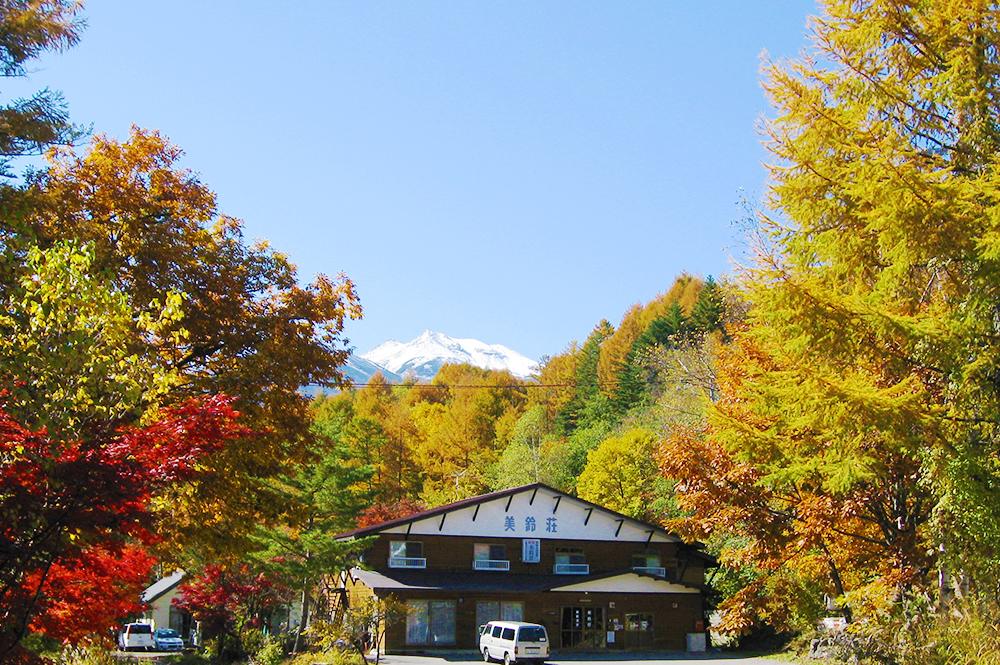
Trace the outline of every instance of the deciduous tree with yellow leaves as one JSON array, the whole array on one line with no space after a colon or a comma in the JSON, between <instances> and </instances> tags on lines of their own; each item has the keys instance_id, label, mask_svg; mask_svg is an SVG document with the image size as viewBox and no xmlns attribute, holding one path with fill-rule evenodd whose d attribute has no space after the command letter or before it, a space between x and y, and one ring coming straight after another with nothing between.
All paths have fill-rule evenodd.
<instances>
[{"instance_id":1,"label":"deciduous tree with yellow leaves","mask_svg":"<svg viewBox=\"0 0 1000 665\"><path fill-rule=\"evenodd\" d=\"M934 583L938 566L964 573L984 589L1000 581L1000 438L1000 380L1000 56L1000 13L993 4L971 0L827 0L812 26L812 49L796 62L767 64L765 85L777 112L766 128L773 159L768 210L761 215L763 245L743 284L750 307L747 321L719 363L721 396L704 431L677 435L668 440L662 457L665 474L680 481L682 506L693 512L678 525L694 537L729 528L741 538L721 556L732 563L756 562L764 577L729 602L730 628L745 629L777 595L764 593L769 580L807 583L858 608L874 595L887 602Z\"/></svg>"}]
</instances>

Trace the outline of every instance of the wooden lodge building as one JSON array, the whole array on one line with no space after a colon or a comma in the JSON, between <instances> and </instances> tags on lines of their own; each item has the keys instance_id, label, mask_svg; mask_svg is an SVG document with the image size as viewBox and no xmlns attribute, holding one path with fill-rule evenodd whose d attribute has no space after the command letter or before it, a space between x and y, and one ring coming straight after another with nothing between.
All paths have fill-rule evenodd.
<instances>
[{"instance_id":1,"label":"wooden lodge building","mask_svg":"<svg viewBox=\"0 0 1000 665\"><path fill-rule=\"evenodd\" d=\"M545 625L554 650L636 649L685 650L688 634L705 634L704 570L715 565L713 558L660 527L622 515L538 483L479 496L342 534L340 538L375 537L360 567L341 573L338 583L347 603L363 594L393 595L407 604L407 619L388 625L382 649L387 653L416 652L437 649L478 649L478 626L492 619L519 620Z\"/></svg>"}]
</instances>

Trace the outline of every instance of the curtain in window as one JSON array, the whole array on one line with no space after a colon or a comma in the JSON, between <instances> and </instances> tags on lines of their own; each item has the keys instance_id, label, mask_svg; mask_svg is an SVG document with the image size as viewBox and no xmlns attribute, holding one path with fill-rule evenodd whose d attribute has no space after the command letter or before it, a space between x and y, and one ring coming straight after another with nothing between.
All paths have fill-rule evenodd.
<instances>
[{"instance_id":1,"label":"curtain in window","mask_svg":"<svg viewBox=\"0 0 1000 665\"><path fill-rule=\"evenodd\" d=\"M500 618L500 605L499 601L477 601L476 606L476 619L477 627L493 620Z\"/></svg>"},{"instance_id":2,"label":"curtain in window","mask_svg":"<svg viewBox=\"0 0 1000 665\"><path fill-rule=\"evenodd\" d=\"M450 645L455 643L455 617L456 611L455 600L430 601L430 629L431 645Z\"/></svg>"},{"instance_id":3,"label":"curtain in window","mask_svg":"<svg viewBox=\"0 0 1000 665\"><path fill-rule=\"evenodd\" d=\"M406 631L406 644L411 645L425 645L428 641L428 630L429 626L428 605L427 601L419 601L409 600L406 602L407 608Z\"/></svg>"},{"instance_id":4,"label":"curtain in window","mask_svg":"<svg viewBox=\"0 0 1000 665\"><path fill-rule=\"evenodd\" d=\"M507 621L523 621L524 613L524 604L521 602L503 602L501 605L501 619Z\"/></svg>"},{"instance_id":5,"label":"curtain in window","mask_svg":"<svg viewBox=\"0 0 1000 665\"><path fill-rule=\"evenodd\" d=\"M407 600L407 622L406 645L455 645L456 603L452 600L430 601L426 600Z\"/></svg>"}]
</instances>

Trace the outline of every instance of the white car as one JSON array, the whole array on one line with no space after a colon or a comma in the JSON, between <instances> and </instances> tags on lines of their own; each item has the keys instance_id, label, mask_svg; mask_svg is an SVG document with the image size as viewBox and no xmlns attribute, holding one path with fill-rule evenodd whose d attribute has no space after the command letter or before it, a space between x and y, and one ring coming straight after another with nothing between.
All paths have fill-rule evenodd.
<instances>
[{"instance_id":1,"label":"white car","mask_svg":"<svg viewBox=\"0 0 1000 665\"><path fill-rule=\"evenodd\" d=\"M160 628L155 631L153 638L156 651L181 651L184 647L183 641L177 631L169 628Z\"/></svg>"},{"instance_id":2,"label":"white car","mask_svg":"<svg viewBox=\"0 0 1000 665\"><path fill-rule=\"evenodd\" d=\"M118 646L122 651L137 650L152 650L154 647L153 633L151 624L141 623L131 623L124 626L118 636Z\"/></svg>"},{"instance_id":3,"label":"white car","mask_svg":"<svg viewBox=\"0 0 1000 665\"><path fill-rule=\"evenodd\" d=\"M550 656L550 646L546 629L538 624L509 621L492 621L480 627L479 649L485 661L498 660L507 665L516 662L529 662L541 663Z\"/></svg>"}]
</instances>

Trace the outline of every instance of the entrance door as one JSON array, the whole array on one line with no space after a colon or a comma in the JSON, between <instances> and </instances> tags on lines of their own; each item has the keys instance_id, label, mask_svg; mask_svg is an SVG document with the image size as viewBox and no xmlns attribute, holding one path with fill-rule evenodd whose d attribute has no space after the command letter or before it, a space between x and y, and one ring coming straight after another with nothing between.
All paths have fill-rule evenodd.
<instances>
[{"instance_id":1,"label":"entrance door","mask_svg":"<svg viewBox=\"0 0 1000 665\"><path fill-rule=\"evenodd\" d=\"M625 615L625 632L624 639L626 648L647 648L653 646L653 615L650 613L630 613Z\"/></svg>"},{"instance_id":2,"label":"entrance door","mask_svg":"<svg viewBox=\"0 0 1000 665\"><path fill-rule=\"evenodd\" d=\"M606 636L604 624L604 607L562 607L561 628L561 648L580 649L600 649L606 647Z\"/></svg>"}]
</instances>

